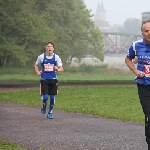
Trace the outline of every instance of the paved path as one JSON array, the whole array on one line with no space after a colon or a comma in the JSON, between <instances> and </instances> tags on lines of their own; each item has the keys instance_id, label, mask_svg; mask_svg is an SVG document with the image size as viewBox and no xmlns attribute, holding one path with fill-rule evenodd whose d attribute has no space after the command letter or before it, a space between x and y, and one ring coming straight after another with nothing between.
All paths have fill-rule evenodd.
<instances>
[{"instance_id":1,"label":"paved path","mask_svg":"<svg viewBox=\"0 0 150 150\"><path fill-rule=\"evenodd\" d=\"M23 147L29 148L31 150L38 150L43 147L47 150L147 150L147 145L145 141L144 126L136 123L128 122L121 122L116 120L112 120L99 118L92 116L81 114L68 113L54 110L54 119L50 120L46 118L46 114L44 115L40 113L40 108L13 104L10 103L0 102L0 140L17 144Z\"/></svg>"}]
</instances>

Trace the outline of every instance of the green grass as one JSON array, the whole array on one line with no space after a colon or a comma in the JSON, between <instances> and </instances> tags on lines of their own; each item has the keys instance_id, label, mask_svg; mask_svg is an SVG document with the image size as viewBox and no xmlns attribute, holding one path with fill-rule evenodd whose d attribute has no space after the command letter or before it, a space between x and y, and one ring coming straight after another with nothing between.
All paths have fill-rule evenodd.
<instances>
[{"instance_id":1,"label":"green grass","mask_svg":"<svg viewBox=\"0 0 150 150\"><path fill-rule=\"evenodd\" d=\"M0 141L0 150L28 150L30 149L23 148L17 145L7 142ZM41 148L38 150L45 150L45 148Z\"/></svg>"},{"instance_id":2,"label":"green grass","mask_svg":"<svg viewBox=\"0 0 150 150\"><path fill-rule=\"evenodd\" d=\"M128 70L124 70L112 68L107 68L107 66L83 66L79 67L64 67L65 71L60 73L58 73L58 77L59 81L63 82L65 81L69 82L67 81L118 81L122 80L127 81L133 81L134 77L135 77L133 73L132 72ZM31 69L31 67L29 68L0 68L0 81L39 81L39 77L36 74L33 67Z\"/></svg>"},{"instance_id":3,"label":"green grass","mask_svg":"<svg viewBox=\"0 0 150 150\"><path fill-rule=\"evenodd\" d=\"M23 148L17 145L7 142L0 141L0 150L28 150L30 149ZM45 150L45 148L41 148L38 150Z\"/></svg>"},{"instance_id":4,"label":"green grass","mask_svg":"<svg viewBox=\"0 0 150 150\"><path fill-rule=\"evenodd\" d=\"M130 80L133 81L134 77L134 75L114 75L112 76L108 75L102 76L104 75L100 75L86 74L87 75L81 74L72 74L70 75L59 75L58 78L60 81L77 81L75 80L82 81L119 81L121 80L126 81Z\"/></svg>"},{"instance_id":5,"label":"green grass","mask_svg":"<svg viewBox=\"0 0 150 150\"><path fill-rule=\"evenodd\" d=\"M0 141L0 150L28 150L24 148L22 148L19 146L6 142L4 142Z\"/></svg>"},{"instance_id":6,"label":"green grass","mask_svg":"<svg viewBox=\"0 0 150 150\"><path fill-rule=\"evenodd\" d=\"M58 74L58 80L62 82L68 81L66 82L73 81L98 81L96 82L101 81L133 81L134 77L134 75L130 74L132 75L115 75L111 76L107 75L104 76L100 75L84 74L86 75L80 74L67 74L63 73L65 74ZM36 75L23 75L17 74L11 75L5 74L7 75L0 75L0 82L3 81L7 81L11 82L18 81L34 82L39 81L39 77Z\"/></svg>"}]
</instances>

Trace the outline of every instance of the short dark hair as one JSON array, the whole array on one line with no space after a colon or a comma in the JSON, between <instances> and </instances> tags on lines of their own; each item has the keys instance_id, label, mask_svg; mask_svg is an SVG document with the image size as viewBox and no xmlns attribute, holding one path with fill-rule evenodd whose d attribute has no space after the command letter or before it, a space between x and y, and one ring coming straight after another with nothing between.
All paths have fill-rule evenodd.
<instances>
[{"instance_id":1,"label":"short dark hair","mask_svg":"<svg viewBox=\"0 0 150 150\"><path fill-rule=\"evenodd\" d=\"M150 19L147 20L143 21L142 20L141 30L142 32L142 29L143 25L147 23L148 22L150 22Z\"/></svg>"},{"instance_id":2,"label":"short dark hair","mask_svg":"<svg viewBox=\"0 0 150 150\"><path fill-rule=\"evenodd\" d=\"M54 43L52 42L46 42L46 45L50 44L53 45L54 48Z\"/></svg>"}]
</instances>

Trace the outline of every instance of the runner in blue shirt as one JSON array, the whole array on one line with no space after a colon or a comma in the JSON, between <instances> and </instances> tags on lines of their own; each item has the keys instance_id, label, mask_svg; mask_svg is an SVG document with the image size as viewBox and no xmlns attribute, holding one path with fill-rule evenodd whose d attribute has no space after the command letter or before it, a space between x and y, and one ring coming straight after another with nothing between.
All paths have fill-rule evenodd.
<instances>
[{"instance_id":1,"label":"runner in blue shirt","mask_svg":"<svg viewBox=\"0 0 150 150\"><path fill-rule=\"evenodd\" d=\"M41 77L40 80L40 92L41 98L43 102L42 108L41 109L41 113L45 114L46 112L46 107L48 99L49 94L50 96L50 104L48 113L47 118L52 119L53 119L52 111L55 103L55 95L57 95L58 91L58 82L56 72L60 72L63 71L62 62L59 56L54 53L54 44L51 42L47 42L46 45L46 52L38 56L34 66L36 74ZM39 71L39 65L41 65L41 71Z\"/></svg>"},{"instance_id":2,"label":"runner in blue shirt","mask_svg":"<svg viewBox=\"0 0 150 150\"><path fill-rule=\"evenodd\" d=\"M140 101L145 117L145 131L146 141L148 145L148 150L150 150L150 20L148 20L142 22L141 30L143 38L140 40L133 42L128 51L125 60L125 62L130 69L135 75L136 76L135 81L137 83L138 93ZM137 62L137 67L135 67L135 64L133 64Z\"/></svg>"}]
</instances>

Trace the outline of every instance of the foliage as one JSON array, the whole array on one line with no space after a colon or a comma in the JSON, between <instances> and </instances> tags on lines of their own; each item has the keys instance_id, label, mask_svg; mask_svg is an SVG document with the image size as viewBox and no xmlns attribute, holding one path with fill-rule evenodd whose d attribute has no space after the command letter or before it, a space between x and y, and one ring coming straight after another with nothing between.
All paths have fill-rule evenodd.
<instances>
[{"instance_id":1,"label":"foliage","mask_svg":"<svg viewBox=\"0 0 150 150\"><path fill-rule=\"evenodd\" d=\"M0 26L1 24L0 33L1 31L0 44L0 67L16 65L17 66L25 66L26 64L32 57L30 58L31 55L35 54L32 48L36 49L41 47L38 45L42 45L45 40L52 35L50 29L46 24L42 17L42 13L41 15L34 13L35 0L31 0L31 1L27 0L23 1L16 0L12 1L5 0L1 0L0 3L2 4L1 6L0 13L5 17L1 17L1 21ZM44 32L44 37L43 35Z\"/></svg>"},{"instance_id":2,"label":"foliage","mask_svg":"<svg viewBox=\"0 0 150 150\"><path fill-rule=\"evenodd\" d=\"M62 58L64 66L65 65L69 57L75 57L80 58L89 53L94 55L99 58L103 61L103 52L102 37L100 31L96 29L92 20L89 12L86 7L82 1L70 0L62 0L64 1L56 0L47 0L43 1L35 0L23 0L25 1L15 0L11 1L7 0L0 0L0 67L13 66L26 66L34 63L38 55L44 52L44 44L48 41L53 41L56 46L56 53Z\"/></svg>"}]
</instances>

